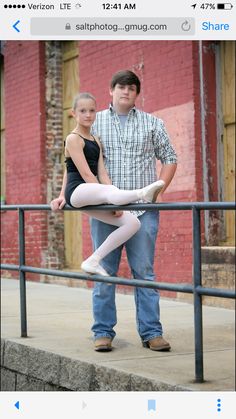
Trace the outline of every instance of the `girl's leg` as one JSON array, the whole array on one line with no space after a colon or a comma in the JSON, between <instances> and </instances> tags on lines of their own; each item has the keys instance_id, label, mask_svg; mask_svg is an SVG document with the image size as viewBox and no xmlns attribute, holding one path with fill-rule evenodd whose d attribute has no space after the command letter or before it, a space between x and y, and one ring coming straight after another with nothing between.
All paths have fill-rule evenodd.
<instances>
[{"instance_id":1,"label":"girl's leg","mask_svg":"<svg viewBox=\"0 0 236 419\"><path fill-rule=\"evenodd\" d=\"M119 189L112 185L108 185L93 183L83 183L78 186L74 191L71 196L71 205L78 208L89 205L110 204L114 204L123 205L127 204L138 199L137 195L137 191L124 191Z\"/></svg>"},{"instance_id":2,"label":"girl's leg","mask_svg":"<svg viewBox=\"0 0 236 419\"><path fill-rule=\"evenodd\" d=\"M143 199L149 202L155 201L157 195L164 186L164 182L161 180L147 186L142 189L134 190L121 190L116 187L112 185L106 185L94 183L84 183L79 185L74 191L71 196L71 205L77 208L82 207L88 205L97 205L104 204L125 205L129 203L137 201L139 199Z\"/></svg>"},{"instance_id":3,"label":"girl's leg","mask_svg":"<svg viewBox=\"0 0 236 419\"><path fill-rule=\"evenodd\" d=\"M139 219L135 215L130 213L131 212L125 211L120 217L116 217L109 211L97 211L94 210L85 212L92 217L97 219L107 224L109 224L119 227L114 231L112 232L102 244L94 253L102 259L109 253L130 239L139 229L141 225Z\"/></svg>"},{"instance_id":4,"label":"girl's leg","mask_svg":"<svg viewBox=\"0 0 236 419\"><path fill-rule=\"evenodd\" d=\"M111 212L103 211L86 211L87 214L105 223L117 226L118 228L110 234L107 238L102 244L88 259L83 262L81 266L84 271L91 273L95 273L107 276L107 272L99 264L100 260L115 249L128 240L138 231L140 227L140 223L137 217L129 212L124 212L121 217L115 217Z\"/></svg>"}]
</instances>

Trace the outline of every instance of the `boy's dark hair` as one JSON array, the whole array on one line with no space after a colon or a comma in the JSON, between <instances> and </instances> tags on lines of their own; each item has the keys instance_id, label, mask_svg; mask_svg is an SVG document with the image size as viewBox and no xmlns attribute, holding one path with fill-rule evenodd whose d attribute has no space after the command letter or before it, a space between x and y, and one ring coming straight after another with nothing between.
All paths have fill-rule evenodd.
<instances>
[{"instance_id":1,"label":"boy's dark hair","mask_svg":"<svg viewBox=\"0 0 236 419\"><path fill-rule=\"evenodd\" d=\"M114 74L111 80L110 86L112 90L114 89L117 84L124 85L135 85L137 90L137 94L139 94L141 85L140 81L137 75L131 71L129 70L121 70Z\"/></svg>"}]
</instances>

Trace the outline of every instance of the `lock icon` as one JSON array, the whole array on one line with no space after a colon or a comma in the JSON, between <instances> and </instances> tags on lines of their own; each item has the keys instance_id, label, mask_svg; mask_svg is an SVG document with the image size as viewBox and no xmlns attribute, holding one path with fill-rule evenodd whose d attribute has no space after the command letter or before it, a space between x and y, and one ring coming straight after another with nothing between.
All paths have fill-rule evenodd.
<instances>
[{"instance_id":1,"label":"lock icon","mask_svg":"<svg viewBox=\"0 0 236 419\"><path fill-rule=\"evenodd\" d=\"M71 30L71 26L70 23L67 23L65 26L66 31L67 30Z\"/></svg>"}]
</instances>

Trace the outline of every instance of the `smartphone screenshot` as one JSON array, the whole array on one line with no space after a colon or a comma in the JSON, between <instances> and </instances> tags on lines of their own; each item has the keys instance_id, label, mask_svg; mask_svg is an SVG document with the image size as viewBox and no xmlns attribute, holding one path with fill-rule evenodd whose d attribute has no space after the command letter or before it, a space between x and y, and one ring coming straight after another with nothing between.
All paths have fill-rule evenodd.
<instances>
[{"instance_id":1,"label":"smartphone screenshot","mask_svg":"<svg viewBox=\"0 0 236 419\"><path fill-rule=\"evenodd\" d=\"M103 0L45 1L2 1L0 6L1 126L1 372L0 417L4 419L37 419L41 418L96 419L112 418L163 419L232 419L235 415L235 75L236 2L125 0L107 2Z\"/></svg>"}]
</instances>

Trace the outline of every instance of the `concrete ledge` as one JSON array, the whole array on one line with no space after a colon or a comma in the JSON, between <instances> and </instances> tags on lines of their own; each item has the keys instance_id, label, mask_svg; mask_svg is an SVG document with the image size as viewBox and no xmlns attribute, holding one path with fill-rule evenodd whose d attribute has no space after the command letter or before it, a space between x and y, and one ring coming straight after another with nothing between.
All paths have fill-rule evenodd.
<instances>
[{"instance_id":1,"label":"concrete ledge","mask_svg":"<svg viewBox=\"0 0 236 419\"><path fill-rule=\"evenodd\" d=\"M9 370L1 367L1 391L15 391L16 389L16 373Z\"/></svg>"},{"instance_id":2,"label":"concrete ledge","mask_svg":"<svg viewBox=\"0 0 236 419\"><path fill-rule=\"evenodd\" d=\"M11 391L15 389L33 391L176 391L180 390L199 391L234 391L235 379L235 316L233 311L214 307L203 307L204 335L204 383L195 383L194 328L193 305L169 300L161 299L161 316L164 328L164 337L171 343L171 352L155 352L142 347L136 328L134 299L132 295L116 294L116 303L118 322L115 328L116 336L113 342L113 351L106 353L95 353L90 329L93 324L91 290L72 288L57 285L27 282L28 338L20 338L20 330L19 281L2 279L2 318L1 327L2 341L1 354L3 373L2 387Z\"/></svg>"},{"instance_id":3,"label":"concrete ledge","mask_svg":"<svg viewBox=\"0 0 236 419\"><path fill-rule=\"evenodd\" d=\"M46 383L43 381L35 379L20 373L14 372L1 366L1 391L67 391L68 389Z\"/></svg>"},{"instance_id":4,"label":"concrete ledge","mask_svg":"<svg viewBox=\"0 0 236 419\"><path fill-rule=\"evenodd\" d=\"M1 344L3 351L3 356L1 362L1 391L104 391L190 391L187 388L156 381L139 375L131 374L111 368L77 360L55 354L14 342L2 339Z\"/></svg>"}]
</instances>

